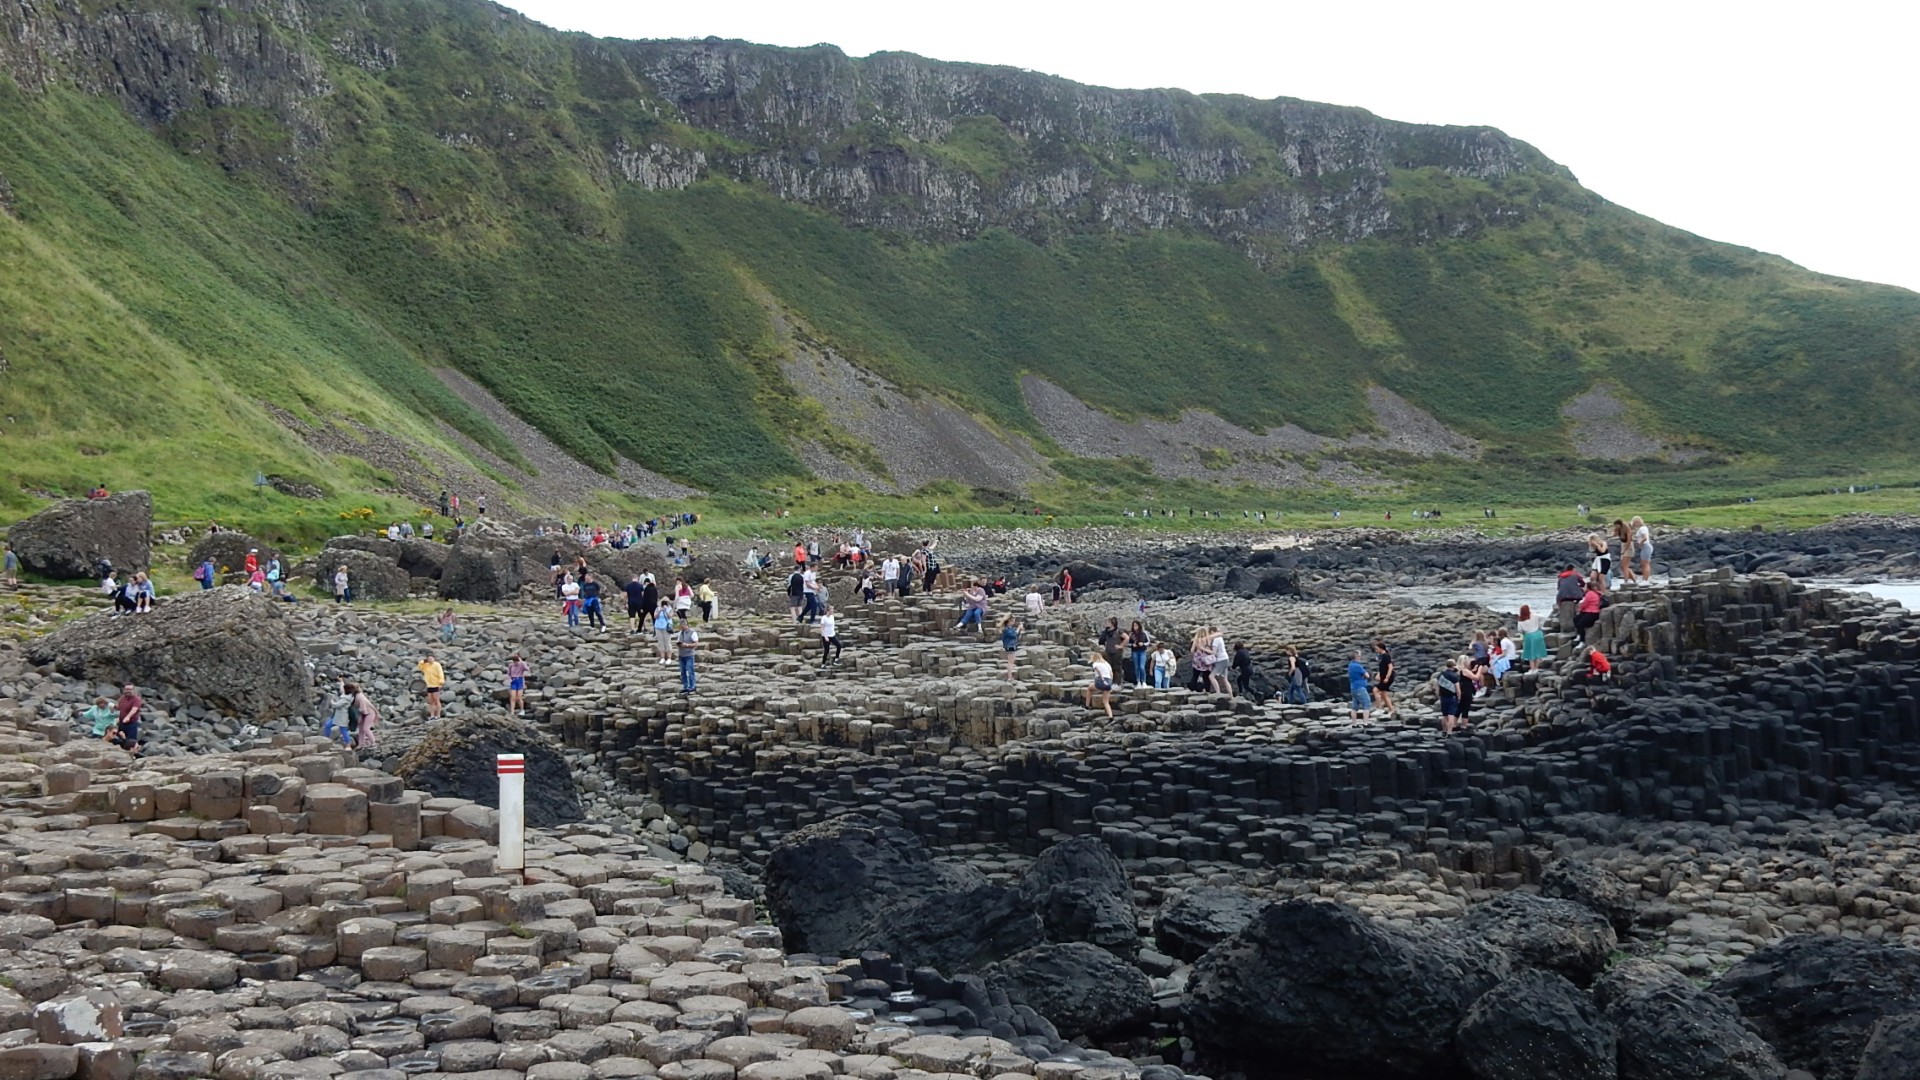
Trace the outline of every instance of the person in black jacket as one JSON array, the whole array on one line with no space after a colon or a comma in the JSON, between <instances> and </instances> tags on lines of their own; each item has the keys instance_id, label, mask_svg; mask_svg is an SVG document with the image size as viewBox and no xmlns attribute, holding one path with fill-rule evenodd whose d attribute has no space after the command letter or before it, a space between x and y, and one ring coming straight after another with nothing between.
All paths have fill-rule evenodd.
<instances>
[{"instance_id":1,"label":"person in black jacket","mask_svg":"<svg viewBox=\"0 0 1920 1080\"><path fill-rule=\"evenodd\" d=\"M646 587L641 575L635 575L624 588L627 601L627 614L630 626L630 633L639 634L643 616L650 622L650 616L646 611L645 593Z\"/></svg>"},{"instance_id":2,"label":"person in black jacket","mask_svg":"<svg viewBox=\"0 0 1920 1080\"><path fill-rule=\"evenodd\" d=\"M1236 644L1231 663L1236 693L1250 698L1254 697L1252 684L1253 678L1253 657L1245 642Z\"/></svg>"},{"instance_id":3,"label":"person in black jacket","mask_svg":"<svg viewBox=\"0 0 1920 1080\"><path fill-rule=\"evenodd\" d=\"M601 585L591 573L585 573L580 586L580 598L590 626L605 630L605 624L602 612Z\"/></svg>"}]
</instances>

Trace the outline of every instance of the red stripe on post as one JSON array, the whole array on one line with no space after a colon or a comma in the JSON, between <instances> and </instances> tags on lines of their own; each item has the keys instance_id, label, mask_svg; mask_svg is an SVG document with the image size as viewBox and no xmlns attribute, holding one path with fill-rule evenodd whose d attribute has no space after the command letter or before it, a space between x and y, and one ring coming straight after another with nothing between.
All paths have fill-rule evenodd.
<instances>
[{"instance_id":1,"label":"red stripe on post","mask_svg":"<svg viewBox=\"0 0 1920 1080\"><path fill-rule=\"evenodd\" d=\"M498 775L524 774L525 770L524 754L502 754L496 756L496 766Z\"/></svg>"}]
</instances>

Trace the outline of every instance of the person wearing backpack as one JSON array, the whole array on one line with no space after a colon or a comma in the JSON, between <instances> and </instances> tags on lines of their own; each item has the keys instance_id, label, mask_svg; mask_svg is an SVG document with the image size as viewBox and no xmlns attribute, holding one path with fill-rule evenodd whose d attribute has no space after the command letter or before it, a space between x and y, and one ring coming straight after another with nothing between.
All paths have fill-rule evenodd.
<instances>
[{"instance_id":1,"label":"person wearing backpack","mask_svg":"<svg viewBox=\"0 0 1920 1080\"><path fill-rule=\"evenodd\" d=\"M1436 672L1432 679L1432 684L1435 690L1441 715L1441 734L1451 734L1459 723L1460 713L1460 702L1459 691L1461 678L1456 660L1450 659L1445 662L1444 667Z\"/></svg>"},{"instance_id":2,"label":"person wearing backpack","mask_svg":"<svg viewBox=\"0 0 1920 1080\"><path fill-rule=\"evenodd\" d=\"M203 591L212 589L215 583L216 571L213 559L209 556L196 567L193 577Z\"/></svg>"}]
</instances>

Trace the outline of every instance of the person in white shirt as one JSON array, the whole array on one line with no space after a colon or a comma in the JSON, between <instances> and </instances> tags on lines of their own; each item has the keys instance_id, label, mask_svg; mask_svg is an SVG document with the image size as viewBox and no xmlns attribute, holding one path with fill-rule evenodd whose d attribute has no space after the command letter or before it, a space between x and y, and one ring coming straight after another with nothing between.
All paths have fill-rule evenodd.
<instances>
[{"instance_id":1,"label":"person in white shirt","mask_svg":"<svg viewBox=\"0 0 1920 1080\"><path fill-rule=\"evenodd\" d=\"M1113 683L1113 672L1103 653L1095 651L1092 658L1093 678L1085 692L1084 698L1086 707L1092 709L1095 694L1099 695L1106 716L1112 719L1111 694Z\"/></svg>"},{"instance_id":2,"label":"person in white shirt","mask_svg":"<svg viewBox=\"0 0 1920 1080\"><path fill-rule=\"evenodd\" d=\"M1045 603L1044 598L1038 590L1031 590L1024 596L1024 606L1031 616L1038 616L1043 613Z\"/></svg>"},{"instance_id":3,"label":"person in white shirt","mask_svg":"<svg viewBox=\"0 0 1920 1080\"><path fill-rule=\"evenodd\" d=\"M841 644L837 636L837 620L832 608L827 608L821 612L818 628L822 643L822 654L821 667L825 668L831 665L837 665L841 652Z\"/></svg>"},{"instance_id":4,"label":"person in white shirt","mask_svg":"<svg viewBox=\"0 0 1920 1080\"><path fill-rule=\"evenodd\" d=\"M1150 655L1150 665L1152 672L1153 688L1163 690L1168 689L1170 676L1177 666L1177 660L1174 653L1161 641L1158 648Z\"/></svg>"},{"instance_id":5,"label":"person in white shirt","mask_svg":"<svg viewBox=\"0 0 1920 1080\"><path fill-rule=\"evenodd\" d=\"M1649 528L1641 517L1635 515L1629 523L1633 548L1631 553L1623 553L1623 563L1630 558L1639 564L1639 576L1643 584L1652 584L1651 570L1653 555L1653 547Z\"/></svg>"},{"instance_id":6,"label":"person in white shirt","mask_svg":"<svg viewBox=\"0 0 1920 1080\"><path fill-rule=\"evenodd\" d=\"M882 562L881 580L885 590L890 594L896 590L896 583L899 576L899 561L896 557L890 556Z\"/></svg>"}]
</instances>

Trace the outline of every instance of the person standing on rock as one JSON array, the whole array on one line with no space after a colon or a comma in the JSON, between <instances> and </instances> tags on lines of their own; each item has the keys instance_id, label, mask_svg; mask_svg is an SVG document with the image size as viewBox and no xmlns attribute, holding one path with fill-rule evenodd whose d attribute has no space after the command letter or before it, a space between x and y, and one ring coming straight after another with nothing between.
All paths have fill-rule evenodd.
<instances>
[{"instance_id":1,"label":"person standing on rock","mask_svg":"<svg viewBox=\"0 0 1920 1080\"><path fill-rule=\"evenodd\" d=\"M683 577L677 577L675 582L674 613L677 620L686 621L690 619L694 597L692 589Z\"/></svg>"},{"instance_id":2,"label":"person standing on rock","mask_svg":"<svg viewBox=\"0 0 1920 1080\"><path fill-rule=\"evenodd\" d=\"M881 563L880 580L881 587L890 595L897 591L897 579L899 574L900 562L897 556L890 555Z\"/></svg>"},{"instance_id":3,"label":"person standing on rock","mask_svg":"<svg viewBox=\"0 0 1920 1080\"><path fill-rule=\"evenodd\" d=\"M786 587L790 613L795 624L803 622L806 591L805 584L806 572L803 563L789 574Z\"/></svg>"},{"instance_id":4,"label":"person standing on rock","mask_svg":"<svg viewBox=\"0 0 1920 1080\"><path fill-rule=\"evenodd\" d=\"M876 602L877 596L877 590L873 570L869 567L863 571L858 586L863 598L863 604L869 606Z\"/></svg>"},{"instance_id":5,"label":"person standing on rock","mask_svg":"<svg viewBox=\"0 0 1920 1080\"><path fill-rule=\"evenodd\" d=\"M577 627L580 622L580 586L570 573L564 576L561 586L561 593L566 624L570 627Z\"/></svg>"},{"instance_id":6,"label":"person standing on rock","mask_svg":"<svg viewBox=\"0 0 1920 1080\"><path fill-rule=\"evenodd\" d=\"M664 666L670 663L671 651L672 622L670 610L666 605L659 605L652 616L651 624L654 633L657 664Z\"/></svg>"},{"instance_id":7,"label":"person standing on rock","mask_svg":"<svg viewBox=\"0 0 1920 1080\"><path fill-rule=\"evenodd\" d=\"M1608 544L1608 540L1600 533L1589 533L1588 544L1590 556L1590 572L1599 578L1602 592L1606 591L1613 569L1613 561Z\"/></svg>"},{"instance_id":8,"label":"person standing on rock","mask_svg":"<svg viewBox=\"0 0 1920 1080\"><path fill-rule=\"evenodd\" d=\"M1190 641L1189 661L1190 667L1190 678L1186 688L1193 692L1205 693L1211 685L1211 667L1212 663L1210 642L1207 627L1197 627Z\"/></svg>"},{"instance_id":9,"label":"person standing on rock","mask_svg":"<svg viewBox=\"0 0 1920 1080\"><path fill-rule=\"evenodd\" d=\"M1171 676L1177 666L1177 657L1164 642L1160 642L1150 657L1153 687L1158 690L1168 690Z\"/></svg>"},{"instance_id":10,"label":"person standing on rock","mask_svg":"<svg viewBox=\"0 0 1920 1080\"><path fill-rule=\"evenodd\" d=\"M450 500L449 493L444 489L440 492L439 501L439 514L443 517L450 517Z\"/></svg>"},{"instance_id":11,"label":"person standing on rock","mask_svg":"<svg viewBox=\"0 0 1920 1080\"><path fill-rule=\"evenodd\" d=\"M1223 634L1217 626L1210 626L1208 630L1209 666L1209 674L1214 692L1231 695L1232 691L1228 678L1230 667L1230 653Z\"/></svg>"},{"instance_id":12,"label":"person standing on rock","mask_svg":"<svg viewBox=\"0 0 1920 1080\"><path fill-rule=\"evenodd\" d=\"M1545 639L1544 620L1534 616L1529 605L1522 605L1519 614L1518 628L1522 636L1521 658L1529 663L1529 670L1538 670L1541 664L1549 655Z\"/></svg>"},{"instance_id":13,"label":"person standing on rock","mask_svg":"<svg viewBox=\"0 0 1920 1080\"><path fill-rule=\"evenodd\" d=\"M509 711L512 716L522 716L525 708L524 696L529 667L520 654L516 652L511 657L505 669L509 685Z\"/></svg>"},{"instance_id":14,"label":"person standing on rock","mask_svg":"<svg viewBox=\"0 0 1920 1080\"><path fill-rule=\"evenodd\" d=\"M1288 687L1285 701L1289 704L1302 705L1307 703L1310 697L1311 675L1311 666L1308 660L1300 654L1297 645L1289 644L1286 648L1288 663Z\"/></svg>"},{"instance_id":15,"label":"person standing on rock","mask_svg":"<svg viewBox=\"0 0 1920 1080\"><path fill-rule=\"evenodd\" d=\"M831 666L837 666L841 652L841 643L837 635L837 617L830 607L822 610L819 619L818 629L821 640L822 658L820 666L823 670Z\"/></svg>"},{"instance_id":16,"label":"person standing on rock","mask_svg":"<svg viewBox=\"0 0 1920 1080\"><path fill-rule=\"evenodd\" d=\"M351 599L349 571L346 565L339 565L335 571L332 581L334 595L337 603L342 604L350 603Z\"/></svg>"},{"instance_id":17,"label":"person standing on rock","mask_svg":"<svg viewBox=\"0 0 1920 1080\"><path fill-rule=\"evenodd\" d=\"M1230 664L1236 694L1254 699L1253 680L1254 673L1252 652L1244 641L1235 645Z\"/></svg>"},{"instance_id":18,"label":"person standing on rock","mask_svg":"<svg viewBox=\"0 0 1920 1080\"><path fill-rule=\"evenodd\" d=\"M202 561L196 568L192 578L199 583L202 592L214 588L217 571L211 555Z\"/></svg>"},{"instance_id":19,"label":"person standing on rock","mask_svg":"<svg viewBox=\"0 0 1920 1080\"><path fill-rule=\"evenodd\" d=\"M934 592L941 564L937 552L938 538L926 540L921 549L924 559L922 591L930 594Z\"/></svg>"},{"instance_id":20,"label":"person standing on rock","mask_svg":"<svg viewBox=\"0 0 1920 1080\"><path fill-rule=\"evenodd\" d=\"M379 711L362 687L351 683L346 687L353 696L353 705L356 712L354 747L362 749L370 749L377 746L376 730L380 720Z\"/></svg>"},{"instance_id":21,"label":"person standing on rock","mask_svg":"<svg viewBox=\"0 0 1920 1080\"><path fill-rule=\"evenodd\" d=\"M4 550L4 581L7 588L18 588L18 575L20 568L20 559L9 543Z\"/></svg>"},{"instance_id":22,"label":"person standing on rock","mask_svg":"<svg viewBox=\"0 0 1920 1080\"><path fill-rule=\"evenodd\" d=\"M1373 706L1369 691L1371 680L1363 661L1363 654L1357 649L1351 656L1347 669L1350 692L1350 719L1357 722L1368 720Z\"/></svg>"},{"instance_id":23,"label":"person standing on rock","mask_svg":"<svg viewBox=\"0 0 1920 1080\"><path fill-rule=\"evenodd\" d=\"M651 573L642 573L641 580L645 583L642 595L643 629L650 625L654 615L660 604L660 591L656 580Z\"/></svg>"},{"instance_id":24,"label":"person standing on rock","mask_svg":"<svg viewBox=\"0 0 1920 1080\"><path fill-rule=\"evenodd\" d=\"M1113 686L1113 668L1103 652L1094 652L1092 659L1093 677L1084 694L1085 707L1090 710L1093 706L1093 698L1098 695L1105 714L1110 720L1113 716L1111 701L1111 694Z\"/></svg>"},{"instance_id":25,"label":"person standing on rock","mask_svg":"<svg viewBox=\"0 0 1920 1080\"><path fill-rule=\"evenodd\" d=\"M442 710L442 693L446 679L444 668L433 654L429 653L415 666L425 686L426 711L428 720L436 720L440 718Z\"/></svg>"},{"instance_id":26,"label":"person standing on rock","mask_svg":"<svg viewBox=\"0 0 1920 1080\"><path fill-rule=\"evenodd\" d=\"M1043 613L1045 600L1040 591L1039 584L1034 584L1025 595L1024 602L1027 613L1031 617L1037 618Z\"/></svg>"},{"instance_id":27,"label":"person standing on rock","mask_svg":"<svg viewBox=\"0 0 1920 1080\"><path fill-rule=\"evenodd\" d=\"M811 622L817 619L822 608L819 578L813 564L809 563L807 567L802 573L802 606L800 615L801 621Z\"/></svg>"},{"instance_id":28,"label":"person standing on rock","mask_svg":"<svg viewBox=\"0 0 1920 1080\"><path fill-rule=\"evenodd\" d=\"M623 589L627 603L627 615L630 627L630 635L639 633L642 619L645 615L645 585L640 574L635 574Z\"/></svg>"},{"instance_id":29,"label":"person standing on rock","mask_svg":"<svg viewBox=\"0 0 1920 1080\"><path fill-rule=\"evenodd\" d=\"M1631 559L1638 563L1638 572L1641 582L1648 585L1652 584L1653 545L1649 528L1640 516L1634 516L1629 523L1631 531L1632 554Z\"/></svg>"},{"instance_id":30,"label":"person standing on rock","mask_svg":"<svg viewBox=\"0 0 1920 1080\"><path fill-rule=\"evenodd\" d=\"M1074 580L1070 568L1063 567L1058 578L1056 593L1056 599L1059 603L1073 604Z\"/></svg>"},{"instance_id":31,"label":"person standing on rock","mask_svg":"<svg viewBox=\"0 0 1920 1080\"><path fill-rule=\"evenodd\" d=\"M692 695L696 689L695 655L699 642L699 635L683 615L679 621L677 633L675 639L677 647L682 693L686 695Z\"/></svg>"},{"instance_id":32,"label":"person standing on rock","mask_svg":"<svg viewBox=\"0 0 1920 1080\"><path fill-rule=\"evenodd\" d=\"M710 581L703 580L695 591L695 599L700 609L702 623L710 623L714 615L717 601L717 594Z\"/></svg>"},{"instance_id":33,"label":"person standing on rock","mask_svg":"<svg viewBox=\"0 0 1920 1080\"><path fill-rule=\"evenodd\" d=\"M1585 592L1585 579L1577 566L1570 565L1558 575L1556 586L1556 603L1557 625L1561 632L1570 632Z\"/></svg>"},{"instance_id":34,"label":"person standing on rock","mask_svg":"<svg viewBox=\"0 0 1920 1080\"><path fill-rule=\"evenodd\" d=\"M336 692L329 698L327 719L323 722L322 735L330 741L337 739L346 747L351 747L354 733L357 729L357 714L354 698L355 689L343 679L337 685Z\"/></svg>"},{"instance_id":35,"label":"person standing on rock","mask_svg":"<svg viewBox=\"0 0 1920 1080\"><path fill-rule=\"evenodd\" d=\"M1016 665L1023 625L1015 616L1009 614L1001 620L999 637L1005 660L1005 681L1012 682L1016 677Z\"/></svg>"},{"instance_id":36,"label":"person standing on rock","mask_svg":"<svg viewBox=\"0 0 1920 1080\"><path fill-rule=\"evenodd\" d=\"M1398 718L1397 710L1392 699L1392 686L1397 672L1392 655L1383 639L1375 638L1372 643L1376 658L1377 672L1373 688L1378 699L1380 708L1386 711L1390 718Z\"/></svg>"},{"instance_id":37,"label":"person standing on rock","mask_svg":"<svg viewBox=\"0 0 1920 1080\"><path fill-rule=\"evenodd\" d=\"M1130 654L1131 668L1131 680L1135 688L1146 688L1150 680L1148 665L1148 653L1153 643L1152 637L1139 620L1133 620L1126 636L1126 643Z\"/></svg>"},{"instance_id":38,"label":"person standing on rock","mask_svg":"<svg viewBox=\"0 0 1920 1080\"><path fill-rule=\"evenodd\" d=\"M584 576L580 587L582 609L590 626L604 631L606 625L602 614L601 585L590 572Z\"/></svg>"},{"instance_id":39,"label":"person standing on rock","mask_svg":"<svg viewBox=\"0 0 1920 1080\"><path fill-rule=\"evenodd\" d=\"M243 565L243 571L250 577L255 570L259 569L259 558L257 549L250 549L245 558Z\"/></svg>"},{"instance_id":40,"label":"person standing on rock","mask_svg":"<svg viewBox=\"0 0 1920 1080\"><path fill-rule=\"evenodd\" d=\"M1460 721L1460 698L1462 678L1456 660L1448 659L1442 669L1435 674L1433 681L1441 717L1441 734L1451 734Z\"/></svg>"}]
</instances>

